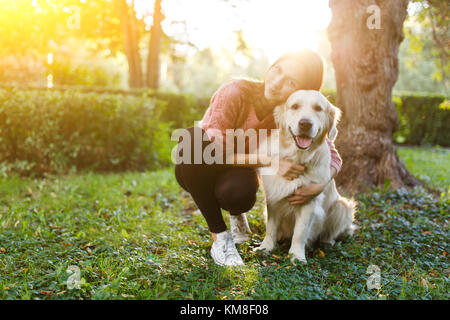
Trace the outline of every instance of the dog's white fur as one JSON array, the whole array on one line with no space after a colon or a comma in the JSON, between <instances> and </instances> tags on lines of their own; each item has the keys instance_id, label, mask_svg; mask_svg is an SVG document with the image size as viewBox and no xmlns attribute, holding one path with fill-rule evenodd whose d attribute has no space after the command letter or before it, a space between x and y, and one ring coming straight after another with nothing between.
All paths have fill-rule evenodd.
<instances>
[{"instance_id":1,"label":"dog's white fur","mask_svg":"<svg viewBox=\"0 0 450 320\"><path fill-rule=\"evenodd\" d=\"M323 95L316 91L306 90L293 92L284 105L275 108L274 115L279 131L279 136L266 144L262 143L258 152L264 154L268 154L274 150L278 150L279 154L272 154L272 157L284 158L305 166L306 170L296 179L290 181L277 174L271 174L261 171L261 178L266 199L265 217L266 221L266 235L259 249L268 252L274 249L278 240L285 238L292 238L290 251L293 263L296 259L306 264L305 247L316 240L333 244L338 237L352 234L355 227L353 223L354 211L356 205L354 201L340 196L336 188L334 180L330 181L331 152L325 139L327 135L332 142L337 134L336 125L340 117L340 110L331 104ZM313 183L328 183L323 192L306 204L298 205L292 205L285 199L301 186ZM299 122L302 118L311 122L310 136L313 140L312 144L305 150L300 149L296 144L293 135L300 136ZM297 105L296 111L291 107Z\"/></svg>"}]
</instances>

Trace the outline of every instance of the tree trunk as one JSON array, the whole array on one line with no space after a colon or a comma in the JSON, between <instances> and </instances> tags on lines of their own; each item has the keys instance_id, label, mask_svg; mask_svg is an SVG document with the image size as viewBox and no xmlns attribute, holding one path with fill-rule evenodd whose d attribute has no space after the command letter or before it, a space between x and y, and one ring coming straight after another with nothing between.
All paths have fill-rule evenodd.
<instances>
[{"instance_id":1,"label":"tree trunk","mask_svg":"<svg viewBox=\"0 0 450 320\"><path fill-rule=\"evenodd\" d=\"M134 9L129 7L125 0L116 0L116 4L119 11L120 9L121 24L123 32L124 40L124 45L125 53L127 58L129 69L129 87L134 88L143 87L143 79L140 55L139 50L139 37L136 28L136 17L134 11Z\"/></svg>"},{"instance_id":2,"label":"tree trunk","mask_svg":"<svg viewBox=\"0 0 450 320\"><path fill-rule=\"evenodd\" d=\"M148 56L147 65L147 87L154 89L158 89L159 83L159 74L160 64L159 62L160 46L162 31L161 24L163 17L161 10L161 0L155 0L154 8L153 21L153 25L151 29L151 34L150 39Z\"/></svg>"},{"instance_id":3,"label":"tree trunk","mask_svg":"<svg viewBox=\"0 0 450 320\"><path fill-rule=\"evenodd\" d=\"M391 136L398 128L398 115L392 100L392 89L398 77L398 54L399 46L404 37L402 28L407 12L408 0L330 0L329 5L332 11L332 20L328 28L328 33L332 48L331 58L336 72L337 96L336 104L344 112L339 127L340 131L335 145L343 158L343 166L337 178L338 185L349 192L357 192L369 187L382 185L386 179L390 179L392 187L409 187L420 184L407 170L395 151Z\"/></svg>"}]
</instances>

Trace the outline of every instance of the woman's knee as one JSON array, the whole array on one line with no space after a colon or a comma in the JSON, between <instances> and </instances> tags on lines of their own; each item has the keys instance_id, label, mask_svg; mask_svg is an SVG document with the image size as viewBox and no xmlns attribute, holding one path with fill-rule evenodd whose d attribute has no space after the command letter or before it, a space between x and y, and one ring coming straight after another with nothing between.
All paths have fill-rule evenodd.
<instances>
[{"instance_id":1,"label":"woman's knee","mask_svg":"<svg viewBox=\"0 0 450 320\"><path fill-rule=\"evenodd\" d=\"M222 208L233 214L239 214L250 210L254 205L256 201L256 195L258 188L258 182L256 174L252 169L244 168L247 170L240 170L230 169L236 171L231 173L225 173L223 177L220 177L215 189L215 194L218 201Z\"/></svg>"}]
</instances>

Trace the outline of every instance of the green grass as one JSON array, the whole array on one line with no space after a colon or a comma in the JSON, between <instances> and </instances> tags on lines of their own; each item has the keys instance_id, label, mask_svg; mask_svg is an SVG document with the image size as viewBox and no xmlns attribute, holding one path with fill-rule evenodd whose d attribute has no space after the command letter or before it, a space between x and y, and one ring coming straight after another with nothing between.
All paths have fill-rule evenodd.
<instances>
[{"instance_id":1,"label":"green grass","mask_svg":"<svg viewBox=\"0 0 450 320\"><path fill-rule=\"evenodd\" d=\"M252 252L264 236L261 194L258 203L249 214L250 225L254 232L250 241L238 247L246 265L243 269L233 269L216 266L208 254L211 243L206 224L188 195L180 190L170 169L154 172L118 174L91 174L56 176L38 180L15 178L8 178L0 180L0 299L449 299L449 262L446 256L449 248L448 217L450 202L445 194L436 199L419 187L410 193L405 190L378 190L358 196L359 208L356 218L359 229L353 237L337 243L334 247L320 244L308 251L308 265L292 265L287 254L287 246L278 248L268 257ZM430 176L430 185L448 190L448 152L434 149L401 149L400 154L414 174ZM369 290L366 284L368 277L367 270L370 265L377 265L381 271L381 288ZM68 289L69 266L77 266L81 273L81 289ZM430 161L426 156L434 152L445 160ZM426 168L417 161L427 164Z\"/></svg>"},{"instance_id":2,"label":"green grass","mask_svg":"<svg viewBox=\"0 0 450 320\"><path fill-rule=\"evenodd\" d=\"M430 147L413 148L397 147L397 152L404 162L408 170L416 175L416 177L428 184L428 186L446 193L450 195L450 149L446 149L439 147L434 148Z\"/></svg>"}]
</instances>

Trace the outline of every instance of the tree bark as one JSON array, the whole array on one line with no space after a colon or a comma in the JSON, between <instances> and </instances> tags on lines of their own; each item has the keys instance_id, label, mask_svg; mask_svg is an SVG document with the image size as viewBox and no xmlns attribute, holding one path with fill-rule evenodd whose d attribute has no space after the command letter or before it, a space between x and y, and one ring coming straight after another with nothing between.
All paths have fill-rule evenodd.
<instances>
[{"instance_id":1,"label":"tree bark","mask_svg":"<svg viewBox=\"0 0 450 320\"><path fill-rule=\"evenodd\" d=\"M332 49L331 56L336 75L337 95L336 105L344 112L339 127L340 131L335 145L343 158L343 166L336 180L340 187L350 192L358 192L373 186L380 186L389 178L392 187L410 187L421 183L409 173L395 151L391 136L398 128L398 115L392 100L392 89L398 77L398 54L399 46L404 37L402 27L407 14L408 0L330 0L329 5L332 11L332 20L328 28L328 34ZM374 28L374 17L373 4L379 7L379 29Z\"/></svg>"},{"instance_id":2,"label":"tree bark","mask_svg":"<svg viewBox=\"0 0 450 320\"><path fill-rule=\"evenodd\" d=\"M161 24L163 17L161 10L161 0L155 0L154 8L153 21L153 25L151 29L151 34L150 39L148 56L147 65L147 76L146 83L147 87L154 89L158 89L159 85L159 73L160 65L159 61L160 47L162 32Z\"/></svg>"},{"instance_id":3,"label":"tree bark","mask_svg":"<svg viewBox=\"0 0 450 320\"><path fill-rule=\"evenodd\" d=\"M123 30L124 41L124 45L125 53L127 58L129 69L129 86L132 88L136 88L143 87L143 79L141 61L139 50L139 37L138 33L136 29L136 17L134 11L134 9L129 7L125 0L116 0L117 7L120 12L122 30Z\"/></svg>"}]
</instances>

